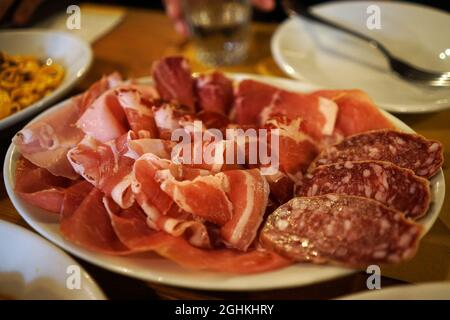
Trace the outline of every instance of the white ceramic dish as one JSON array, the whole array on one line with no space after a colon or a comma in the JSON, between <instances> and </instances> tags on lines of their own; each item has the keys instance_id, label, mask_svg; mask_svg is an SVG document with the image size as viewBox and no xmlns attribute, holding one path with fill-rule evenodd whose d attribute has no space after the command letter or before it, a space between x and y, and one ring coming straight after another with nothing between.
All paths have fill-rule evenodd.
<instances>
[{"instance_id":1,"label":"white ceramic dish","mask_svg":"<svg viewBox=\"0 0 450 320\"><path fill-rule=\"evenodd\" d=\"M15 207L22 216L37 232L71 253L94 264L116 272L140 279L171 285L198 289L215 290L240 290L245 291L303 286L350 274L355 270L338 267L303 264L296 264L280 270L252 275L235 275L187 270L166 259L160 257L154 254L144 254L125 257L111 256L89 251L64 240L60 235L58 220L56 216L26 203L14 194L15 169L16 161L20 154L12 144L8 150L5 160L4 169L4 176L6 188L9 196ZM432 180L431 185L432 199L433 203L427 216L420 221L426 232L430 229L437 217L442 206L445 192L444 177L441 170ZM313 86L286 79L238 74L228 74L236 80L248 78L266 82L290 90L304 92L314 90ZM384 112L386 116L400 129L409 132L413 130L396 118ZM62 102L45 112L36 119L61 107Z\"/></svg>"},{"instance_id":2,"label":"white ceramic dish","mask_svg":"<svg viewBox=\"0 0 450 320\"><path fill-rule=\"evenodd\" d=\"M437 111L450 107L450 88L434 88L418 86L400 79L390 72L385 58L376 50L370 47L366 42L327 27L313 23L302 18L290 18L280 25L274 34L271 43L272 53L277 64L290 76L326 88L358 88L367 92L382 109L399 113L419 113ZM450 14L420 5L402 2L339 1L312 6L312 11L318 15L379 40L395 55L423 68L440 71L450 71L450 44L446 30L450 30ZM377 6L380 11L381 29L368 30L366 23L371 14L366 12L371 4Z\"/></svg>"},{"instance_id":3,"label":"white ceramic dish","mask_svg":"<svg viewBox=\"0 0 450 320\"><path fill-rule=\"evenodd\" d=\"M378 290L370 290L349 295L339 298L341 300L450 300L450 283L446 282L440 282L438 283L423 283L415 285L406 285L390 287Z\"/></svg>"},{"instance_id":4,"label":"white ceramic dish","mask_svg":"<svg viewBox=\"0 0 450 320\"><path fill-rule=\"evenodd\" d=\"M0 130L10 126L40 111L54 103L76 85L81 78L85 75L91 64L92 60L92 51L89 44L69 33L56 31L33 30L16 30L0 31L0 50L9 54L32 55L45 62L49 58L63 67L65 71L65 76L61 84L52 93L20 111L0 120Z\"/></svg>"},{"instance_id":5,"label":"white ceramic dish","mask_svg":"<svg viewBox=\"0 0 450 320\"><path fill-rule=\"evenodd\" d=\"M66 300L81 299L86 300L105 299L104 294L87 272L83 270L79 264L60 249L36 234L16 225L0 220L0 297L4 297L16 299L62 299ZM80 272L80 288L70 286L70 290L66 284L68 280L70 284L76 285L77 281L71 282L69 278L77 268Z\"/></svg>"}]
</instances>

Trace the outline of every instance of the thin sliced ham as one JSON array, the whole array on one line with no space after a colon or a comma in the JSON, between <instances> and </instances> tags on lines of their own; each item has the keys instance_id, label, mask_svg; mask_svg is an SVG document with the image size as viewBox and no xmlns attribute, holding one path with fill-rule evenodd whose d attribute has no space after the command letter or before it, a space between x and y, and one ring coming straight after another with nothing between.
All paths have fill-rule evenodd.
<instances>
[{"instance_id":1,"label":"thin sliced ham","mask_svg":"<svg viewBox=\"0 0 450 320\"><path fill-rule=\"evenodd\" d=\"M333 101L338 105L339 109L338 115L336 121L336 130L346 136L355 134L371 130L384 129L394 129L393 125L381 112L374 104L373 102L367 94L359 90L321 90L313 93L314 96L324 97Z\"/></svg>"},{"instance_id":2,"label":"thin sliced ham","mask_svg":"<svg viewBox=\"0 0 450 320\"><path fill-rule=\"evenodd\" d=\"M133 251L124 245L117 236L111 224L111 220L102 200L103 196L101 191L88 185L87 181L71 186L71 190L68 191L64 200L64 209L61 213L60 226L60 230L63 237L67 240L71 242L93 251L109 254L128 254Z\"/></svg>"},{"instance_id":3,"label":"thin sliced ham","mask_svg":"<svg viewBox=\"0 0 450 320\"><path fill-rule=\"evenodd\" d=\"M305 94L287 91L276 87L252 80L242 80L237 89L235 103L236 120L238 124L251 125L262 125L267 122L270 118L277 116L283 116L290 120L301 118L303 122L303 130L314 139L319 140L328 135L333 133L338 110L338 107L332 100L310 94Z\"/></svg>"},{"instance_id":4,"label":"thin sliced ham","mask_svg":"<svg viewBox=\"0 0 450 320\"><path fill-rule=\"evenodd\" d=\"M149 99L145 98L139 90L135 88L119 88L115 91L119 103L122 107L125 113L128 122L131 129L140 135L144 135L149 138L154 138L158 137L158 131L155 122L152 107L153 103ZM153 90L152 98L156 98L158 95L153 87L148 87Z\"/></svg>"},{"instance_id":5,"label":"thin sliced ham","mask_svg":"<svg viewBox=\"0 0 450 320\"><path fill-rule=\"evenodd\" d=\"M109 89L116 87L123 82L122 77L117 71L107 76L104 76L98 81L91 85L89 89L83 93L73 98L74 102L78 107L81 113L85 111L87 107L89 107L101 94L105 92Z\"/></svg>"},{"instance_id":6,"label":"thin sliced ham","mask_svg":"<svg viewBox=\"0 0 450 320\"><path fill-rule=\"evenodd\" d=\"M66 156L68 150L73 147L83 138L84 133L74 125L88 106L107 90L114 87L120 83L121 77L117 72L103 78L95 83L84 93L69 100L58 110L48 114L38 120L31 123L15 135L13 142L23 156L36 165L47 170L57 176L61 176L76 180L78 176L71 166Z\"/></svg>"},{"instance_id":7,"label":"thin sliced ham","mask_svg":"<svg viewBox=\"0 0 450 320\"><path fill-rule=\"evenodd\" d=\"M228 246L239 250L246 251L256 237L258 229L262 222L268 201L269 191L269 187L267 182L258 169L250 170L234 170L221 173L227 180L228 187L227 194L233 206L233 212L232 217L221 229L221 235L225 242Z\"/></svg>"},{"instance_id":8,"label":"thin sliced ham","mask_svg":"<svg viewBox=\"0 0 450 320\"><path fill-rule=\"evenodd\" d=\"M134 203L134 196L131 190L131 185L132 177L131 172L134 160L123 155L127 150L125 144L130 134L126 134L123 138L121 137L108 143L102 143L89 136L87 136L74 148L69 151L67 156L75 171L81 175L86 180L112 198L123 208L128 208Z\"/></svg>"},{"instance_id":9,"label":"thin sliced ham","mask_svg":"<svg viewBox=\"0 0 450 320\"><path fill-rule=\"evenodd\" d=\"M227 115L232 107L233 99L233 86L232 81L225 76L222 72L217 71L210 73L201 75L195 79L195 89L198 100L199 110L215 112L223 115Z\"/></svg>"},{"instance_id":10,"label":"thin sliced ham","mask_svg":"<svg viewBox=\"0 0 450 320\"><path fill-rule=\"evenodd\" d=\"M304 123L301 117L292 119L292 120L285 116L280 116L278 117L273 117L266 122L265 127L269 129L278 129L279 134L278 136L279 150L278 154L280 170L288 174L295 175L306 170L310 164L318 154L317 142L305 132Z\"/></svg>"},{"instance_id":11,"label":"thin sliced ham","mask_svg":"<svg viewBox=\"0 0 450 320\"><path fill-rule=\"evenodd\" d=\"M13 141L21 155L39 167L47 170L54 175L74 179L79 178L77 174L72 168L66 157L67 151L78 143L84 136L83 132L74 126L80 115L79 109L72 101L68 101L64 106L53 112L46 115L37 121L30 124L16 134Z\"/></svg>"},{"instance_id":12,"label":"thin sliced ham","mask_svg":"<svg viewBox=\"0 0 450 320\"><path fill-rule=\"evenodd\" d=\"M268 271L280 268L291 264L292 262L272 252L260 248L244 253L229 249L211 250L200 249L195 247L183 238L170 235L165 232L152 230L147 226L144 214L138 207L132 207L125 210L121 210L117 207L114 208L114 203L106 200L109 215L110 214L112 225L119 239L128 247L135 251L154 251L170 260L186 268L197 270L206 270L236 274L247 274ZM113 207L108 207L111 203Z\"/></svg>"},{"instance_id":13,"label":"thin sliced ham","mask_svg":"<svg viewBox=\"0 0 450 320\"><path fill-rule=\"evenodd\" d=\"M115 90L111 89L103 94L92 103L78 120L77 125L85 134L91 136L101 142L106 142L114 139L124 134L129 130L129 126L125 112L120 104Z\"/></svg>"},{"instance_id":14,"label":"thin sliced ham","mask_svg":"<svg viewBox=\"0 0 450 320\"><path fill-rule=\"evenodd\" d=\"M211 222L220 225L224 225L232 217L232 204L226 194L228 187L223 179L222 175L199 176L192 180L178 181L166 171L157 173L157 178L161 181L161 190L167 193L180 208L187 212Z\"/></svg>"},{"instance_id":15,"label":"thin sliced ham","mask_svg":"<svg viewBox=\"0 0 450 320\"><path fill-rule=\"evenodd\" d=\"M16 171L15 192L28 203L48 211L56 213L60 212L66 190L72 183L72 180L65 178L52 175L48 170L36 166L24 158L20 158L16 164Z\"/></svg>"},{"instance_id":16,"label":"thin sliced ham","mask_svg":"<svg viewBox=\"0 0 450 320\"><path fill-rule=\"evenodd\" d=\"M87 135L89 135L102 142L106 142L117 138L124 134L131 129L137 132L144 131L148 132L147 137L156 137L157 133L152 111L153 99L157 99L158 95L155 89L150 86L142 86L131 84L124 84L118 87L113 88L105 92L94 101L85 111L75 124Z\"/></svg>"},{"instance_id":17,"label":"thin sliced ham","mask_svg":"<svg viewBox=\"0 0 450 320\"><path fill-rule=\"evenodd\" d=\"M152 67L152 75L161 98L167 101L174 101L188 108L190 112L195 112L194 81L191 74L191 70L187 60L180 56L178 57L170 57L164 58L155 62Z\"/></svg>"},{"instance_id":18,"label":"thin sliced ham","mask_svg":"<svg viewBox=\"0 0 450 320\"><path fill-rule=\"evenodd\" d=\"M151 153L162 159L171 159L171 152L176 143L172 141L159 139L143 138L145 139L135 139L128 142L129 152L125 155L133 159L137 159L141 156L147 153Z\"/></svg>"},{"instance_id":19,"label":"thin sliced ham","mask_svg":"<svg viewBox=\"0 0 450 320\"><path fill-rule=\"evenodd\" d=\"M210 247L211 245L208 233L206 228L201 221L194 220L190 214L178 207L174 200L160 188L160 183L156 177L157 173L162 170L169 173L172 168L178 175L184 172L177 169L174 170L170 161L161 159L152 154L145 154L134 163L132 189L137 202L143 210L147 216L147 222L150 227L156 230L162 230L174 236L186 236L191 244L201 247ZM187 170L191 172L185 175L194 176L192 170ZM196 170L196 173L200 174L200 170ZM178 178L184 178L182 175Z\"/></svg>"},{"instance_id":20,"label":"thin sliced ham","mask_svg":"<svg viewBox=\"0 0 450 320\"><path fill-rule=\"evenodd\" d=\"M274 252L263 249L254 249L248 252L240 252L235 250L227 249L206 250L193 247L188 242L181 238L169 237L167 236L165 241L161 241L162 245L155 250L160 255L169 259L186 268L197 270L207 270L211 271L235 274L249 274L265 272L275 270L292 264L291 260L282 257Z\"/></svg>"}]
</instances>

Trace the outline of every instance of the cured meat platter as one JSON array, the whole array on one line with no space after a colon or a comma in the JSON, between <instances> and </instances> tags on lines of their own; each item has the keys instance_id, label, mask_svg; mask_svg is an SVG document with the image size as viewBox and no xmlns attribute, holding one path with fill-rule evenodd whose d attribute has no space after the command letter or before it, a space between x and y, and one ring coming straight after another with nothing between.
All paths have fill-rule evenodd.
<instances>
[{"instance_id":1,"label":"cured meat platter","mask_svg":"<svg viewBox=\"0 0 450 320\"><path fill-rule=\"evenodd\" d=\"M5 185L12 202L22 216L37 232L76 256L109 270L145 280L191 288L217 290L257 290L302 286L345 275L371 264L399 263L414 256L421 237L431 228L442 206L445 190L440 143L417 135L397 118L376 108L364 94L356 90L322 90L290 80L241 74L213 73L192 78L186 62L177 58L164 58L154 68L153 77L124 82L115 74L103 78L83 94L59 103L39 116L17 134L7 153L4 168ZM181 165L169 159L174 147L169 135L177 128L192 133L199 118L209 127L274 128L279 129L279 173L263 175L263 165Z\"/></svg>"}]
</instances>

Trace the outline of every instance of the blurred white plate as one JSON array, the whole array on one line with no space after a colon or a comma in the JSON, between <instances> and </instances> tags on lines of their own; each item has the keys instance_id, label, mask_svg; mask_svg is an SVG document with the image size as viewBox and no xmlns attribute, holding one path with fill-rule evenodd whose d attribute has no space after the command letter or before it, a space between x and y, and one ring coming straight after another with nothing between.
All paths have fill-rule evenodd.
<instances>
[{"instance_id":1,"label":"blurred white plate","mask_svg":"<svg viewBox=\"0 0 450 320\"><path fill-rule=\"evenodd\" d=\"M27 203L14 194L15 173L16 161L20 155L15 147L11 144L6 155L4 165L4 177L6 189L13 204L21 215L35 230L48 239L78 257L109 270L140 279L176 286L208 290L226 290L245 291L303 286L328 280L354 273L354 269L331 266L324 266L309 264L297 264L271 272L249 275L237 275L200 271L194 271L183 268L170 261L155 254L143 254L125 257L106 255L84 249L63 239L60 233L57 215L49 213ZM444 176L441 170L431 181L431 188L432 204L426 217L419 221L424 227L424 234L430 229L438 216L443 203L445 192ZM275 85L288 90L303 92L313 91L315 87L310 85L291 80L271 77L266 77L243 74L227 74L235 80L249 79L249 78ZM408 126L390 114L384 112L385 116L402 131L413 132ZM53 107L33 120L52 112L63 106L63 102ZM148 83L148 78L141 81Z\"/></svg>"},{"instance_id":2,"label":"blurred white plate","mask_svg":"<svg viewBox=\"0 0 450 320\"><path fill-rule=\"evenodd\" d=\"M450 300L450 282L440 282L438 283L426 283L414 285L406 285L390 287L378 290L370 290L341 297L340 300Z\"/></svg>"},{"instance_id":3,"label":"blurred white plate","mask_svg":"<svg viewBox=\"0 0 450 320\"><path fill-rule=\"evenodd\" d=\"M53 103L54 103L76 85L89 68L92 61L92 51L89 44L69 33L58 31L46 31L37 29L31 29L27 30L14 30L0 31L0 51L4 51L8 54L21 55L31 55L45 62L49 58L63 67L65 71L65 76L62 82L52 93L20 111L0 120L0 130L10 126L23 119L37 113Z\"/></svg>"},{"instance_id":4,"label":"blurred white plate","mask_svg":"<svg viewBox=\"0 0 450 320\"><path fill-rule=\"evenodd\" d=\"M436 111L450 107L450 88L434 88L418 86L400 79L390 72L385 58L376 50L370 47L366 42L327 27L297 17L288 19L278 27L271 41L272 53L277 64L290 76L326 88L358 88L367 92L382 109L400 113L419 113ZM450 30L450 15L441 11L420 5L397 2L339 1L341 2L330 2L312 7L313 12L332 21L367 35L381 42L395 55L420 67L440 71L450 71L450 44L448 34L445 30ZM369 15L366 11L370 4L380 7L381 29L368 30L366 24Z\"/></svg>"},{"instance_id":5,"label":"blurred white plate","mask_svg":"<svg viewBox=\"0 0 450 320\"><path fill-rule=\"evenodd\" d=\"M0 219L0 298L23 299L84 299L89 300L106 298L94 281L78 263L57 247L36 234L23 228ZM67 273L69 267L80 270L80 288L69 289L65 284L71 274Z\"/></svg>"}]
</instances>

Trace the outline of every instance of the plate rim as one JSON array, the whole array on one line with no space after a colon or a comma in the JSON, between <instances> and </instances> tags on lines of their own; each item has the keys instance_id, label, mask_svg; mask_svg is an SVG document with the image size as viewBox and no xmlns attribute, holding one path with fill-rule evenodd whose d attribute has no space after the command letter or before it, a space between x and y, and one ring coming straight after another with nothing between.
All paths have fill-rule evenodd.
<instances>
[{"instance_id":1,"label":"plate rim","mask_svg":"<svg viewBox=\"0 0 450 320\"><path fill-rule=\"evenodd\" d=\"M361 291L346 295L341 296L335 299L338 300L369 300L367 299L387 300L398 299L396 298L389 297L389 294L400 294L405 291L410 290L416 291L420 290L424 290L432 288L444 288L450 290L450 282L444 281L430 281L432 282L415 283L417 284L412 283L390 286L379 290ZM417 300L423 298L413 298L408 299L411 300ZM448 298L443 300L450 300L450 292ZM388 295L387 297L384 295Z\"/></svg>"},{"instance_id":2,"label":"plate rim","mask_svg":"<svg viewBox=\"0 0 450 320\"><path fill-rule=\"evenodd\" d=\"M280 40L287 29L299 19L302 23L308 23L302 18L294 16L290 16L278 25L271 38L270 45L271 52L276 64L285 74L294 79L302 82L314 84L322 89L326 89L325 87L307 78L297 71L284 59L279 46ZM431 106L427 103L411 104L376 103L378 107L386 111L402 114L419 114L436 112L450 108L450 94L447 103L436 103ZM422 10L427 10L434 13L443 13L443 11L435 8L420 4L410 3L398 1L387 2L383 1L359 1L357 2L345 0L347 1L332 1L311 6L312 10L319 10L323 8L337 6L369 4L378 4L384 6L405 6ZM411 106L415 106L413 110L410 110Z\"/></svg>"},{"instance_id":3,"label":"plate rim","mask_svg":"<svg viewBox=\"0 0 450 320\"><path fill-rule=\"evenodd\" d=\"M26 118L36 114L53 104L70 92L87 74L93 63L93 52L90 44L79 37L69 32L58 30L51 30L39 28L34 29L20 29L0 30L0 36L6 34L25 34L54 35L60 35L75 40L80 47L86 52L86 62L80 69L76 70L72 79L67 79L67 83L62 83L49 95L40 99L31 105L19 111L0 120L0 130L4 130L12 126L18 122Z\"/></svg>"},{"instance_id":4,"label":"plate rim","mask_svg":"<svg viewBox=\"0 0 450 320\"><path fill-rule=\"evenodd\" d=\"M140 270L131 270L123 265L110 265L101 260L104 255L90 251L64 240L59 233L57 235L40 226L40 222L33 219L32 214L28 214L24 202L15 195L13 188L14 183L11 174L14 167L13 156L17 154L15 146L11 143L6 154L4 163L3 172L5 186L9 197L15 208L26 222L35 230L44 237L63 249L80 258L104 269L134 278L146 281L185 288L215 291L251 291L283 289L297 287L302 287L316 283L320 283L349 275L358 271L357 269L341 268L336 268L332 274L324 275L318 280L314 279L306 281L297 282L293 281L282 284L271 284L270 281L263 281L249 288L242 284L238 285L234 284L230 284L225 281L216 281L213 285L200 281L196 282L189 279L176 279L174 280L169 277L162 277L156 272L151 272L151 267L144 271ZM234 81L239 81L243 79L252 79L269 82L275 85L282 83L301 88L305 88L313 90L317 88L313 85L302 83L292 79L241 73L228 73ZM442 207L445 196L445 181L442 169L439 172L435 177L440 177L441 186L443 195L437 205L438 209L436 214L429 217L427 229L422 235L423 236L429 231L438 217ZM380 109L383 114L396 124L399 123L413 133L415 131L399 119ZM54 109L62 106L67 101L65 100L47 109L47 110L30 121L33 122L38 120ZM214 273L220 275L229 276L232 278L249 276L247 275L237 275L222 273ZM255 275L263 275L270 279L270 273L279 271L284 269L275 270ZM135 80L144 82L150 77L143 77ZM286 268L294 268L300 264L294 264Z\"/></svg>"},{"instance_id":5,"label":"plate rim","mask_svg":"<svg viewBox=\"0 0 450 320\"><path fill-rule=\"evenodd\" d=\"M61 248L50 241L38 233L32 231L21 226L0 218L0 228L12 229L14 233L18 233L18 237L29 237L33 242L37 243L37 245L46 247L59 256L70 262L70 263L79 267L82 275L82 280L84 284L86 280L89 284L89 290L83 290L84 292L91 293L91 295L85 295L84 297L80 297L81 299L98 300L106 300L107 298L103 291L92 276L86 271L82 265ZM65 299L62 296L61 299Z\"/></svg>"}]
</instances>

